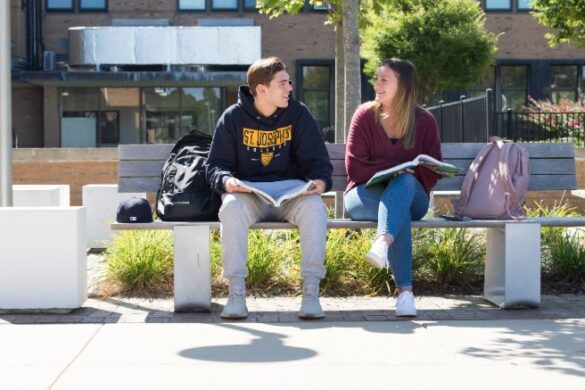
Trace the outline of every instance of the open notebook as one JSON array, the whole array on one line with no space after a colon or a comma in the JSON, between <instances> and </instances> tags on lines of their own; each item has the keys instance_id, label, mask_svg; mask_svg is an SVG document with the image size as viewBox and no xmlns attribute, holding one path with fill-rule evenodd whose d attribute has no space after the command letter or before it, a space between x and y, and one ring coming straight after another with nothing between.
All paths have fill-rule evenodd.
<instances>
[{"instance_id":1,"label":"open notebook","mask_svg":"<svg viewBox=\"0 0 585 390\"><path fill-rule=\"evenodd\" d=\"M430 170L442 176L449 177L461 172L463 171L454 165L437 160L434 158L425 154L420 154L414 159L384 170L378 172L372 176L366 184L366 187L386 182L388 181L402 172L408 169L412 169L418 166L421 166Z\"/></svg>"},{"instance_id":2,"label":"open notebook","mask_svg":"<svg viewBox=\"0 0 585 390\"><path fill-rule=\"evenodd\" d=\"M258 196L267 203L277 207L279 207L287 201L301 195L314 187L313 181L305 182L301 180L290 179L276 182L259 182L241 181L242 185Z\"/></svg>"}]
</instances>

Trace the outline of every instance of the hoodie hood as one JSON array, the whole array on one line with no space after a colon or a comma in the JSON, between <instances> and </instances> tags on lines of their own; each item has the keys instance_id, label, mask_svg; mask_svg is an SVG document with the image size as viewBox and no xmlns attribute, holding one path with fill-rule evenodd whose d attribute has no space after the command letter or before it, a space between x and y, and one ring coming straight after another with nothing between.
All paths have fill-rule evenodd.
<instances>
[{"instance_id":1,"label":"hoodie hood","mask_svg":"<svg viewBox=\"0 0 585 390\"><path fill-rule=\"evenodd\" d=\"M254 105L254 98L249 87L250 86L240 86L238 92L238 100L237 105L241 107L245 113L249 116L255 121L262 123L269 126L273 125L278 122L280 117L283 115L286 110L296 103L292 97L292 92L289 101L289 105L285 108L278 108L270 117L266 117L259 113L256 109Z\"/></svg>"}]
</instances>

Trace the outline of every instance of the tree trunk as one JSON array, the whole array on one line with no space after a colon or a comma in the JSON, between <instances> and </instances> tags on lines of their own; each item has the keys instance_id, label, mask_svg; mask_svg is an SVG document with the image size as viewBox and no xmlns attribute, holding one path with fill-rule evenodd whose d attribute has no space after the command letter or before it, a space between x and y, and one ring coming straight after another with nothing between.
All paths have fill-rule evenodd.
<instances>
[{"instance_id":1,"label":"tree trunk","mask_svg":"<svg viewBox=\"0 0 585 390\"><path fill-rule=\"evenodd\" d=\"M345 82L343 36L343 31L342 22L341 22L335 26L335 51L336 55L335 60L335 137L335 143L345 143L345 136L346 132L345 123L345 111L344 106ZM344 218L343 192L335 192L335 218Z\"/></svg>"},{"instance_id":2,"label":"tree trunk","mask_svg":"<svg viewBox=\"0 0 585 390\"><path fill-rule=\"evenodd\" d=\"M343 12L342 16L343 24L343 41L344 63L345 70L344 123L343 127L346 140L349 126L352 115L361 103L361 88L360 65L360 49L358 27L358 0L343 0Z\"/></svg>"},{"instance_id":3,"label":"tree trunk","mask_svg":"<svg viewBox=\"0 0 585 390\"><path fill-rule=\"evenodd\" d=\"M335 103L335 122L334 126L335 132L335 143L345 143L345 112L344 107L345 81L343 35L342 21L339 24L335 26Z\"/></svg>"}]
</instances>

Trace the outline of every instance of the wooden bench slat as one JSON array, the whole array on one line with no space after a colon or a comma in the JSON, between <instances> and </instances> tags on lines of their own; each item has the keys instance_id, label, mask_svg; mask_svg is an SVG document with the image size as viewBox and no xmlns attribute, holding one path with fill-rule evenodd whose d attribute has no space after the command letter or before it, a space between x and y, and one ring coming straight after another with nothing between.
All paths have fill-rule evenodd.
<instances>
[{"instance_id":1,"label":"wooden bench slat","mask_svg":"<svg viewBox=\"0 0 585 390\"><path fill-rule=\"evenodd\" d=\"M556 190L573 190L577 187L575 175L531 175L528 190L531 191ZM460 190L461 186L463 182L464 176L453 176L455 177L441 179L433 190L444 191Z\"/></svg>"},{"instance_id":2,"label":"wooden bench slat","mask_svg":"<svg viewBox=\"0 0 585 390\"><path fill-rule=\"evenodd\" d=\"M345 144L331 144L327 143L326 146L328 151L329 157L332 160L344 160L345 156L345 148L346 150Z\"/></svg>"},{"instance_id":3,"label":"wooden bench slat","mask_svg":"<svg viewBox=\"0 0 585 390\"><path fill-rule=\"evenodd\" d=\"M118 165L118 175L121 177L156 177L160 180L161 176L162 168L164 164L164 160L152 161L129 160L125 161L120 161Z\"/></svg>"},{"instance_id":4,"label":"wooden bench slat","mask_svg":"<svg viewBox=\"0 0 585 390\"><path fill-rule=\"evenodd\" d=\"M138 178L132 177L130 178L120 177L118 183L118 191L122 193L127 192L155 192L158 190L160 183L160 178L150 177L142 177Z\"/></svg>"},{"instance_id":5,"label":"wooden bench slat","mask_svg":"<svg viewBox=\"0 0 585 390\"><path fill-rule=\"evenodd\" d=\"M530 158L574 158L574 149L571 143L518 143L518 145L526 148ZM461 158L464 159L469 158L473 159L484 145L481 143L444 143L441 148L443 156L453 159Z\"/></svg>"},{"instance_id":6,"label":"wooden bench slat","mask_svg":"<svg viewBox=\"0 0 585 390\"><path fill-rule=\"evenodd\" d=\"M119 160L161 160L166 161L174 145L170 144L124 144L118 146L118 156Z\"/></svg>"},{"instance_id":7,"label":"wooden bench slat","mask_svg":"<svg viewBox=\"0 0 585 390\"><path fill-rule=\"evenodd\" d=\"M166 160L173 146L172 144L124 144L118 146L118 156L120 160ZM526 147L531 158L574 158L574 150L572 144L566 143L520 143L519 145ZM444 143L442 146L442 153L444 158L455 159L473 159L477 154L483 145L482 143ZM330 159L335 160L343 160L345 153L345 144L326 144L329 154Z\"/></svg>"},{"instance_id":8,"label":"wooden bench slat","mask_svg":"<svg viewBox=\"0 0 585 390\"><path fill-rule=\"evenodd\" d=\"M162 168L164 164L163 160L154 161L132 160L128 160L119 162L118 171L119 177L156 177L160 179ZM530 159L530 169L531 175L572 174L576 173L575 161L571 159ZM332 160L331 162L334 168L333 176L342 176L346 175L345 164L343 160ZM458 160L446 159L444 160L466 171L467 171L473 159Z\"/></svg>"}]
</instances>

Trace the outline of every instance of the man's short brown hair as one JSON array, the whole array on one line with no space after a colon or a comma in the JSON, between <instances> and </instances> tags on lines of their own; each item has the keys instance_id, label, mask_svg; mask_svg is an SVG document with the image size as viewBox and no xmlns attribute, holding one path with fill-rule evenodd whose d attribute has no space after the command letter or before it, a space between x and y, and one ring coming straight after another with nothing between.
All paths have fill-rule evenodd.
<instances>
[{"instance_id":1,"label":"man's short brown hair","mask_svg":"<svg viewBox=\"0 0 585 390\"><path fill-rule=\"evenodd\" d=\"M261 84L264 85L268 85L271 81L276 73L287 69L283 61L277 57L270 57L266 58L262 58L253 63L248 69L247 74L247 81L251 92L255 97L256 93L256 87Z\"/></svg>"}]
</instances>

